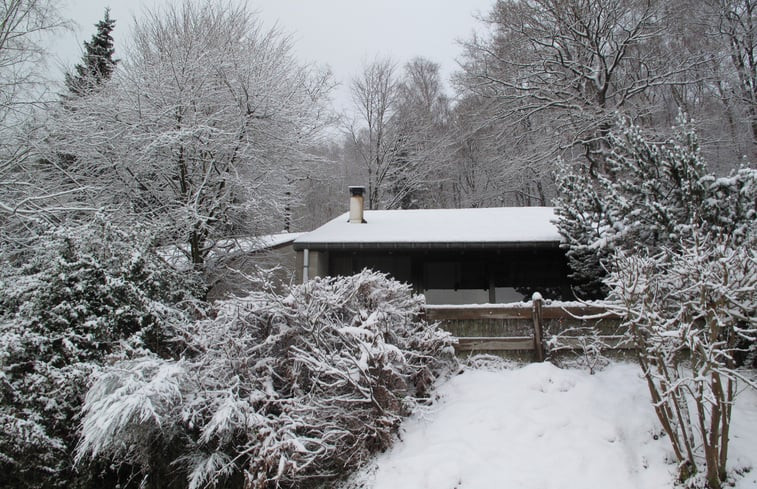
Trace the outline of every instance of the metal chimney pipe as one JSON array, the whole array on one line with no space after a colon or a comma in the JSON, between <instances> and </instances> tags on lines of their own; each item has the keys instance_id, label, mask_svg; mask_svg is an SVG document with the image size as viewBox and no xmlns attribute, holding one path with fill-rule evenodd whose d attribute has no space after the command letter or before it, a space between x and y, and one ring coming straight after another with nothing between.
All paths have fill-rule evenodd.
<instances>
[{"instance_id":1,"label":"metal chimney pipe","mask_svg":"<svg viewBox=\"0 0 757 489\"><path fill-rule=\"evenodd\" d=\"M350 194L349 219L349 223L366 223L363 210L364 206L364 200L365 186L350 186L348 187Z\"/></svg>"}]
</instances>

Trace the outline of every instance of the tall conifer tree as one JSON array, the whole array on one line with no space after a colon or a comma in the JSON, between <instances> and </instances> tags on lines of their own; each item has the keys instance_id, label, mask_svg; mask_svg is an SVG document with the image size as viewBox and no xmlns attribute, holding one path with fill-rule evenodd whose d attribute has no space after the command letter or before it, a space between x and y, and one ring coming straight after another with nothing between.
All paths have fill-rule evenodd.
<instances>
[{"instance_id":1,"label":"tall conifer tree","mask_svg":"<svg viewBox=\"0 0 757 489\"><path fill-rule=\"evenodd\" d=\"M80 64L75 65L74 69L75 73L66 73L65 83L70 92L77 96L83 96L100 86L105 80L109 79L118 61L113 58L115 51L113 38L111 34L115 26L115 20L110 18L109 8L106 8L104 18L96 24L97 31L89 42L84 42L84 53Z\"/></svg>"}]
</instances>

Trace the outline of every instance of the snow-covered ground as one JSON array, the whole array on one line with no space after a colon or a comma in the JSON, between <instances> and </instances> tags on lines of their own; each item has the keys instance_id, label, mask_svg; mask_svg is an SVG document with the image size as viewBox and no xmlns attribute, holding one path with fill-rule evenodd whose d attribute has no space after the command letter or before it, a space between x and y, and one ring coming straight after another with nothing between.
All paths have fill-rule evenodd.
<instances>
[{"instance_id":1,"label":"snow-covered ground","mask_svg":"<svg viewBox=\"0 0 757 489\"><path fill-rule=\"evenodd\" d=\"M559 369L548 362L499 371L470 369L446 382L439 390L440 400L428 411L415 416L405 423L401 441L350 482L349 486L370 489L490 489L495 488L532 489L672 489L676 467L671 462L671 451L650 404L648 391L637 366L629 364L614 364L593 376L584 371ZM757 489L757 392L746 390L740 394L734 411L729 468L753 469L735 480L737 489Z\"/></svg>"}]
</instances>

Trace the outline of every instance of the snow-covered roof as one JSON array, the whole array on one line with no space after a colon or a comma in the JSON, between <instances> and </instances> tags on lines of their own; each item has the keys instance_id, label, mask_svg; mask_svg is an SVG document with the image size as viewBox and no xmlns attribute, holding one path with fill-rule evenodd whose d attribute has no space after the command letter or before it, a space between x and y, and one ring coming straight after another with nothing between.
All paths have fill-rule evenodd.
<instances>
[{"instance_id":1,"label":"snow-covered roof","mask_svg":"<svg viewBox=\"0 0 757 489\"><path fill-rule=\"evenodd\" d=\"M554 221L556 217L553 207L503 207L499 208L393 210L364 211L365 224L349 223L347 212L294 241L294 249L361 248L454 248L512 246L540 244L556 246L561 239Z\"/></svg>"},{"instance_id":2,"label":"snow-covered roof","mask_svg":"<svg viewBox=\"0 0 757 489\"><path fill-rule=\"evenodd\" d=\"M292 242L306 233L280 233L255 237L237 238L218 241L215 248L223 249L227 249L231 251L252 252L256 252L274 249Z\"/></svg>"},{"instance_id":3,"label":"snow-covered roof","mask_svg":"<svg viewBox=\"0 0 757 489\"><path fill-rule=\"evenodd\" d=\"M260 236L256 237L244 237L220 240L214 243L214 249L210 254L211 258L220 255L227 255L233 253L258 253L273 250L285 245L290 244L297 238L306 233L281 233ZM188 266L189 262L188 257L189 253L187 244L181 244L179 245L171 245L160 247L157 251L160 256L172 265L176 267L181 268Z\"/></svg>"}]
</instances>

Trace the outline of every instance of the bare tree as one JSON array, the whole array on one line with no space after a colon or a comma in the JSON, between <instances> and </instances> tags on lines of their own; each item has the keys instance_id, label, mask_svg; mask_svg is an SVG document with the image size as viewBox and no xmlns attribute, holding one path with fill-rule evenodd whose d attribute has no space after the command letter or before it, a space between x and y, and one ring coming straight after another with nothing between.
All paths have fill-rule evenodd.
<instances>
[{"instance_id":1,"label":"bare tree","mask_svg":"<svg viewBox=\"0 0 757 489\"><path fill-rule=\"evenodd\" d=\"M136 25L134 43L108 82L97 92L71 102L73 109L60 114L55 149L77 156L75 174L99 189L96 199L109 207L116 218L148 220L165 243L186 243L183 249L193 264L202 265L219 238L282 230L289 183L297 165L304 160L304 149L319 133L324 121L326 95L331 86L330 75L296 63L287 37L276 30L265 31L245 7L187 1L181 5L147 13L144 20Z\"/></svg>"},{"instance_id":2,"label":"bare tree","mask_svg":"<svg viewBox=\"0 0 757 489\"><path fill-rule=\"evenodd\" d=\"M59 14L56 2L49 0L8 0L0 3L0 225L7 227L9 222L19 217L48 217L59 208L56 199L69 191L60 187L52 191L42 188L35 177L35 161L38 156L35 147L39 124L33 118L34 112L44 104L47 85L43 73L46 51L44 45L45 37L67 25Z\"/></svg>"},{"instance_id":3,"label":"bare tree","mask_svg":"<svg viewBox=\"0 0 757 489\"><path fill-rule=\"evenodd\" d=\"M752 0L709 0L706 4L705 14L709 19L708 28L720 43L720 49L713 54L724 61L716 64L717 74L716 85L730 119L732 112L748 126L751 138L751 157L757 156L757 52L757 4ZM731 118L730 123L735 124Z\"/></svg>"},{"instance_id":4,"label":"bare tree","mask_svg":"<svg viewBox=\"0 0 757 489\"><path fill-rule=\"evenodd\" d=\"M45 36L66 26L59 13L55 2L51 0L7 0L0 4L0 123L4 129L28 115L29 108L39 101L39 90L44 88L45 82L40 69L44 66L46 51L44 45Z\"/></svg>"},{"instance_id":5,"label":"bare tree","mask_svg":"<svg viewBox=\"0 0 757 489\"><path fill-rule=\"evenodd\" d=\"M370 208L404 208L440 205L444 202L439 191L449 179L444 169L449 159L450 144L447 130L450 108L449 100L443 90L438 64L423 58L415 58L406 64L401 74L397 74L396 65L389 59L378 60L365 67L363 72L352 84L353 99L358 116L347 129L347 136L358 160L362 162L367 177Z\"/></svg>"},{"instance_id":6,"label":"bare tree","mask_svg":"<svg viewBox=\"0 0 757 489\"><path fill-rule=\"evenodd\" d=\"M530 120L504 128L505 121L501 120L501 109L487 97L466 92L460 99L454 108L451 120L451 130L454 143L454 156L451 171L454 179L453 188L454 207L479 207L508 205L523 206L548 204L547 198L552 186L545 173L544 150L555 142L537 130Z\"/></svg>"},{"instance_id":7,"label":"bare tree","mask_svg":"<svg viewBox=\"0 0 757 489\"><path fill-rule=\"evenodd\" d=\"M582 159L591 173L601 172L607 150L606 139L617 111L650 118L657 109L647 98L649 93L658 88L690 83L682 74L703 61L696 57L681 57L670 51L666 36L666 28L677 8L668 2L653 0L531 0L525 1L499 0L486 20L491 29L491 36L475 38L467 44L462 74L457 85L497 107L492 120L490 109L481 113L490 117L469 130L474 132L491 126L508 147L520 148L519 154L501 164L521 169L528 168L536 171L535 179L544 178L550 170L549 164L558 153L571 160Z\"/></svg>"},{"instance_id":8,"label":"bare tree","mask_svg":"<svg viewBox=\"0 0 757 489\"><path fill-rule=\"evenodd\" d=\"M357 119L352 121L347 130L348 137L352 142L356 153L364 167L367 175L368 205L370 209L378 209L384 202L384 195L387 191L386 184L390 174L392 160L397 144L397 134L391 126L390 121L396 109L398 86L395 63L389 59L378 59L364 67L363 72L352 81L351 88L353 101L357 114Z\"/></svg>"},{"instance_id":9,"label":"bare tree","mask_svg":"<svg viewBox=\"0 0 757 489\"><path fill-rule=\"evenodd\" d=\"M450 102L443 89L439 65L427 59L418 57L413 59L404 66L403 74L398 87L398 109L394 115L392 121L398 132L397 150L394 156L392 186L392 199L388 207L412 208L417 207L439 207L449 203L444 194L450 183L449 171L451 142L449 131Z\"/></svg>"}]
</instances>

